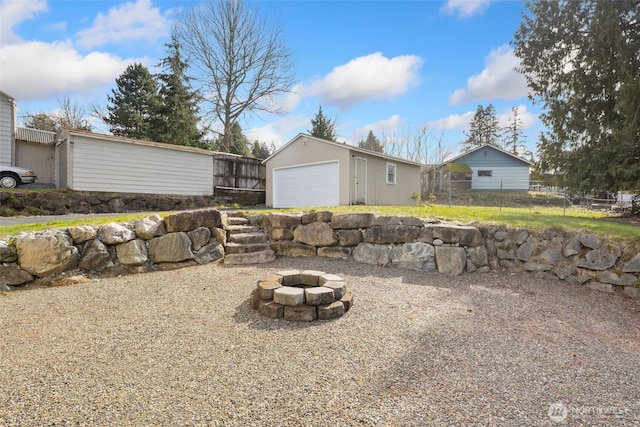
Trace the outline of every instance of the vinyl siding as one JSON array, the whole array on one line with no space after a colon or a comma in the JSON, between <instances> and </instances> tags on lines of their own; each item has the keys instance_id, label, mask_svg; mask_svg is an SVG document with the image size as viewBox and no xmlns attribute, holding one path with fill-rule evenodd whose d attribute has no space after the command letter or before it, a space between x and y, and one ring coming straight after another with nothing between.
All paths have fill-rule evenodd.
<instances>
[{"instance_id":1,"label":"vinyl siding","mask_svg":"<svg viewBox=\"0 0 640 427\"><path fill-rule=\"evenodd\" d=\"M494 190L498 189L509 190L528 190L529 186L529 171L528 167L503 167L483 166L481 167L471 167L473 173L472 186L472 190ZM492 177L478 177L478 170L492 170Z\"/></svg>"},{"instance_id":2,"label":"vinyl siding","mask_svg":"<svg viewBox=\"0 0 640 427\"><path fill-rule=\"evenodd\" d=\"M213 158L210 154L184 151L174 149L93 138L74 135L71 144L72 158L68 165L71 171L69 186L72 190L85 191L104 191L161 194L188 195L213 195Z\"/></svg>"},{"instance_id":3,"label":"vinyl siding","mask_svg":"<svg viewBox=\"0 0 640 427\"><path fill-rule=\"evenodd\" d=\"M528 169L529 166L526 162L505 154L497 150L489 148L483 148L465 156L461 157L454 162L457 163L464 163L468 165L472 168L476 167L477 168L484 169L508 167L523 167Z\"/></svg>"},{"instance_id":4,"label":"vinyl siding","mask_svg":"<svg viewBox=\"0 0 640 427\"><path fill-rule=\"evenodd\" d=\"M3 94L0 94L0 164L7 165L12 165L12 159L13 155L12 151L13 143L14 113L14 101Z\"/></svg>"}]
</instances>

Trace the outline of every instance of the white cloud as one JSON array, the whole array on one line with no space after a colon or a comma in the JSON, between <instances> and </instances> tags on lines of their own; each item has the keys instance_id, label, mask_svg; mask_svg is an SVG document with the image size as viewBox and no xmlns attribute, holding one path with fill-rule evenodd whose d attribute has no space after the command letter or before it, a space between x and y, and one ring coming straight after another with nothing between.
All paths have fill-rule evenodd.
<instances>
[{"instance_id":1,"label":"white cloud","mask_svg":"<svg viewBox=\"0 0 640 427\"><path fill-rule=\"evenodd\" d=\"M355 130L353 136L358 141L366 139L369 131L372 131L379 139L385 134L394 134L398 132L405 122L399 115L393 115L388 118L375 122L367 124Z\"/></svg>"},{"instance_id":2,"label":"white cloud","mask_svg":"<svg viewBox=\"0 0 640 427\"><path fill-rule=\"evenodd\" d=\"M174 12L170 10L162 14L159 8L152 7L151 0L139 0L135 2L128 2L110 9L106 15L99 13L95 19L91 28L79 31L76 35L79 47L90 48L112 43L116 44L139 40L154 41L165 36L170 32L171 24L170 15Z\"/></svg>"},{"instance_id":3,"label":"white cloud","mask_svg":"<svg viewBox=\"0 0 640 427\"><path fill-rule=\"evenodd\" d=\"M20 41L19 37L13 33L13 27L22 21L33 19L37 14L48 10L48 6L46 0L17 1L13 0L4 0L0 5L0 16L2 17L0 25L0 41L3 45L15 43Z\"/></svg>"},{"instance_id":4,"label":"white cloud","mask_svg":"<svg viewBox=\"0 0 640 427\"><path fill-rule=\"evenodd\" d=\"M86 55L81 55L68 42L46 43L36 41L0 47L0 86L14 97L20 101L39 100L57 96L61 93L73 93L88 94L104 90L106 85L113 82L132 60L125 60L107 53L94 52Z\"/></svg>"},{"instance_id":5,"label":"white cloud","mask_svg":"<svg viewBox=\"0 0 640 427\"><path fill-rule=\"evenodd\" d=\"M346 64L338 66L323 78L315 81L308 86L307 90L308 94L320 96L325 103L347 109L359 103L372 100L381 100L405 93L409 87L418 84L418 71L424 61L418 56L408 55L386 58L380 52L356 58Z\"/></svg>"},{"instance_id":6,"label":"white cloud","mask_svg":"<svg viewBox=\"0 0 640 427\"><path fill-rule=\"evenodd\" d=\"M460 19L468 18L474 15L480 14L488 8L491 0L449 0L440 8L441 12L450 15L456 15Z\"/></svg>"},{"instance_id":7,"label":"white cloud","mask_svg":"<svg viewBox=\"0 0 640 427\"><path fill-rule=\"evenodd\" d=\"M502 99L510 100L522 98L527 95L528 89L525 78L522 74L519 73L514 69L519 66L519 60L515 55L513 50L508 46L504 45L490 52L485 61L486 65L483 71L479 74L470 77L467 81L467 87L464 89L457 89L450 97L448 102L452 105L458 105L481 100Z\"/></svg>"},{"instance_id":8,"label":"white cloud","mask_svg":"<svg viewBox=\"0 0 640 427\"><path fill-rule=\"evenodd\" d=\"M426 127L432 127L443 130L468 131L469 125L476 112L475 110L459 114L454 114L438 120L426 123ZM532 126L538 119L537 115L528 111L526 105L522 104L516 107L517 110L521 128L526 129ZM511 109L509 109L501 113L497 113L498 125L500 127L507 127L513 118L513 113Z\"/></svg>"},{"instance_id":9,"label":"white cloud","mask_svg":"<svg viewBox=\"0 0 640 427\"><path fill-rule=\"evenodd\" d=\"M257 141L269 144L274 143L278 149L290 139L299 133L305 133L310 125L310 121L308 117L301 115L297 115L284 118L271 122L264 126L260 127L254 127L247 130L245 134L250 141L259 140Z\"/></svg>"},{"instance_id":10,"label":"white cloud","mask_svg":"<svg viewBox=\"0 0 640 427\"><path fill-rule=\"evenodd\" d=\"M451 115L446 117L426 124L427 127L434 127L441 130L455 130L460 131L467 130L469 126L469 122L471 121L475 113L476 112L472 111L461 114L457 114Z\"/></svg>"}]
</instances>

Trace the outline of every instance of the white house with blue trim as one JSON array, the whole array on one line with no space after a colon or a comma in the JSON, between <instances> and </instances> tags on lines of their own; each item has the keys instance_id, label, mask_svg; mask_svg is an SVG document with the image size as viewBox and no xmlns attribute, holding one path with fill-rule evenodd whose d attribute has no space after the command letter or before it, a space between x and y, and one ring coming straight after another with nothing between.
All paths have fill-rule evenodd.
<instances>
[{"instance_id":1,"label":"white house with blue trim","mask_svg":"<svg viewBox=\"0 0 640 427\"><path fill-rule=\"evenodd\" d=\"M472 177L471 190L521 190L525 191L529 190L531 162L521 158L514 154L493 145L484 144L461 154L445 162L445 164L455 163L468 165L472 172Z\"/></svg>"}]
</instances>

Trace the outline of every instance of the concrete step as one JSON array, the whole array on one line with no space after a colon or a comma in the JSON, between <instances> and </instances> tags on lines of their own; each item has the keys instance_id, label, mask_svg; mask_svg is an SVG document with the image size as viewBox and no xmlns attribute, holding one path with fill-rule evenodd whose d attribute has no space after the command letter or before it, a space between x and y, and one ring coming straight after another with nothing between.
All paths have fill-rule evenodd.
<instances>
[{"instance_id":1,"label":"concrete step","mask_svg":"<svg viewBox=\"0 0 640 427\"><path fill-rule=\"evenodd\" d=\"M253 233L258 232L261 230L259 226L241 225L231 225L227 227L227 231L231 234L249 233Z\"/></svg>"},{"instance_id":2,"label":"concrete step","mask_svg":"<svg viewBox=\"0 0 640 427\"><path fill-rule=\"evenodd\" d=\"M229 216L228 219L230 225L249 225L250 223L249 219L243 217Z\"/></svg>"},{"instance_id":3,"label":"concrete step","mask_svg":"<svg viewBox=\"0 0 640 427\"><path fill-rule=\"evenodd\" d=\"M243 244L235 243L231 242L226 244L225 250L226 254L235 254L256 252L266 250L270 250L271 248L269 242L263 243L255 243Z\"/></svg>"},{"instance_id":4,"label":"concrete step","mask_svg":"<svg viewBox=\"0 0 640 427\"><path fill-rule=\"evenodd\" d=\"M231 234L229 237L228 242L233 243L245 244L258 243L264 243L268 242L268 237L266 233L260 232L252 232L250 233L245 233Z\"/></svg>"},{"instance_id":5,"label":"concrete step","mask_svg":"<svg viewBox=\"0 0 640 427\"><path fill-rule=\"evenodd\" d=\"M275 253L271 250L264 250L262 251L246 253L231 254L225 255L224 262L226 264L234 265L255 264L266 263L270 262L275 261L276 257Z\"/></svg>"}]
</instances>

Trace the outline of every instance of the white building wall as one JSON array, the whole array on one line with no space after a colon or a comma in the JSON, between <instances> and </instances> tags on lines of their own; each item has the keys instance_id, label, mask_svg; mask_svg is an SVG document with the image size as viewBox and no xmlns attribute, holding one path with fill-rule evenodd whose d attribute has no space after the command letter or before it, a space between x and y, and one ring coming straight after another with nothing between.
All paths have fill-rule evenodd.
<instances>
[{"instance_id":1,"label":"white building wall","mask_svg":"<svg viewBox=\"0 0 640 427\"><path fill-rule=\"evenodd\" d=\"M91 138L80 135L71 135L71 155L67 165L71 172L68 183L69 188L79 191L96 191L186 195L213 195L213 157L206 153L191 152L177 149L97 138Z\"/></svg>"},{"instance_id":2,"label":"white building wall","mask_svg":"<svg viewBox=\"0 0 640 427\"><path fill-rule=\"evenodd\" d=\"M15 124L15 100L0 91L0 164L5 165L12 165L13 159L14 130Z\"/></svg>"},{"instance_id":3,"label":"white building wall","mask_svg":"<svg viewBox=\"0 0 640 427\"><path fill-rule=\"evenodd\" d=\"M473 173L472 182L472 189L475 190L529 190L529 171L528 167L471 167ZM492 177L487 177L478 176L478 170L492 170Z\"/></svg>"}]
</instances>

